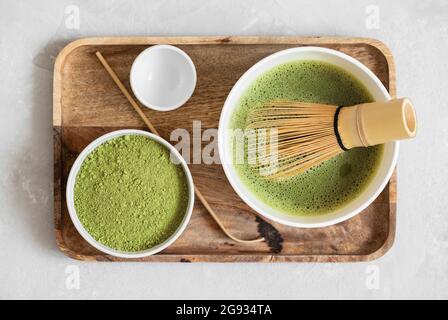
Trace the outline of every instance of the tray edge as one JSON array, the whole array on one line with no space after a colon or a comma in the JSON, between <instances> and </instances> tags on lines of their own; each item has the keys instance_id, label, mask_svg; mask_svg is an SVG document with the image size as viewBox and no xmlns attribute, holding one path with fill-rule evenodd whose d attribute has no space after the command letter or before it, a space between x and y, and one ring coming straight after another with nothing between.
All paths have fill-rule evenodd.
<instances>
[{"instance_id":1,"label":"tray edge","mask_svg":"<svg viewBox=\"0 0 448 320\"><path fill-rule=\"evenodd\" d=\"M61 94L62 69L66 59L70 53L79 47L87 45L141 45L159 43L180 45L195 44L289 44L296 42L302 45L317 45L337 43L354 44L367 44L379 50L386 60L388 66L389 90L392 97L396 97L396 77L394 60L390 49L380 40L362 37L309 37L285 36L276 37L270 36L176 36L165 37L150 36L146 37L91 37L75 40L66 45L59 53L55 61L53 77L53 129L58 133L53 135L54 149L61 148L62 130L62 111ZM164 254L152 256L150 260L145 258L144 262L265 262L359 262L376 260L386 254L392 246L395 240L396 222L396 168L388 185L389 191L389 227L388 236L380 247L371 253L359 255L250 255L243 254L232 255L230 261L219 256L201 255L176 255ZM66 246L63 237L60 227L62 210L62 201L59 201L59 208L54 208L54 214L56 243L61 251L70 258L85 261L112 261L129 262L127 261L117 260L112 257L99 255L89 256L77 254ZM60 153L54 152L54 185L62 188L61 181L62 173L56 171L63 168L55 165ZM130 262L143 260L128 260Z\"/></svg>"}]
</instances>

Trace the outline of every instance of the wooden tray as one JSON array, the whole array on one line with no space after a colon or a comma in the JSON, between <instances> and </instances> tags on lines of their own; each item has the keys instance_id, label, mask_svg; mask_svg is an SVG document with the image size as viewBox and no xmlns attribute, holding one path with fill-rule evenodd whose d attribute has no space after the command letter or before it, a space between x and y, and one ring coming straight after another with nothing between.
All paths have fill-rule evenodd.
<instances>
[{"instance_id":1,"label":"wooden tray","mask_svg":"<svg viewBox=\"0 0 448 320\"><path fill-rule=\"evenodd\" d=\"M100 50L125 84L129 86L129 71L134 58L145 48L154 44L172 44L178 46L189 54L196 65L198 80L194 95L184 107L172 112L145 111L165 139L169 140L170 132L176 128L192 129L192 120L202 120L202 129L217 128L221 109L227 94L240 76L251 66L264 57L286 48L308 45L320 46L339 50L361 61L376 74L393 96L395 95L395 70L391 53L381 42L370 39L335 38L261 37L133 37L129 38L96 38L82 39L71 43L62 50L55 63L53 119L54 133L54 205L56 240L60 249L70 257L82 260L113 261L124 260L103 254L92 247L78 234L69 217L65 201L65 185L70 168L78 153L91 141L101 135L114 130L126 128L146 128L100 64L94 54L96 50ZM244 238L252 238L259 234L270 239L271 247L264 243L247 245L233 242L222 233L200 203L196 201L192 218L185 232L175 243L161 253L138 261L186 262L343 262L372 260L382 256L391 246L394 239L396 215L396 174L379 197L365 210L354 218L331 227L312 229L297 229L262 220L246 205L239 198L229 184L220 165L191 165L191 170L196 184L219 214L224 223L234 234ZM281 236L272 231L272 227L278 230Z\"/></svg>"}]
</instances>

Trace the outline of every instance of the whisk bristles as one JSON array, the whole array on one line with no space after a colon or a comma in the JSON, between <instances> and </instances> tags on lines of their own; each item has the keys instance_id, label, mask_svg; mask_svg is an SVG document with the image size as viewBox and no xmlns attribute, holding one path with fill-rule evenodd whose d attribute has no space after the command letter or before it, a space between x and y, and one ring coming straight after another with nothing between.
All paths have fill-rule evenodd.
<instances>
[{"instance_id":1,"label":"whisk bristles","mask_svg":"<svg viewBox=\"0 0 448 320\"><path fill-rule=\"evenodd\" d=\"M262 170L268 168L270 170L264 170L263 175L273 179L281 179L291 177L305 171L322 162L343 152L336 138L334 127L334 121L335 113L338 107L333 105L314 104L286 101L276 101L264 105L249 112L247 117L246 130L252 130L257 133L257 139L248 142L248 154L256 155L256 161L250 163L253 167ZM268 139L260 132L267 133Z\"/></svg>"}]
</instances>

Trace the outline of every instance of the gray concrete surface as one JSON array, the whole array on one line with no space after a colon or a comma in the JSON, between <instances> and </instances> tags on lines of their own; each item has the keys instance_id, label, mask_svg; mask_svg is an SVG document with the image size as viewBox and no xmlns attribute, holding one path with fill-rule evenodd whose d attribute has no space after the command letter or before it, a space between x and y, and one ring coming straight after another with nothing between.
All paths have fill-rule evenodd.
<instances>
[{"instance_id":1,"label":"gray concrete surface","mask_svg":"<svg viewBox=\"0 0 448 320\"><path fill-rule=\"evenodd\" d=\"M0 237L0 298L84 298L91 299L114 298L267 298L271 299L322 298L448 298L448 87L448 1L320 1L196 1L38 1L0 0ZM412 97L417 109L419 120L418 139L402 144L399 162L398 223L396 242L387 255L377 261L353 264L149 264L127 263L84 263L67 258L56 248L53 229L52 186L52 69L55 56L63 45L76 38L109 35L261 35L350 36L372 37L382 40L391 48L396 60L398 79L398 95ZM79 10L79 25L72 15Z\"/></svg>"}]
</instances>

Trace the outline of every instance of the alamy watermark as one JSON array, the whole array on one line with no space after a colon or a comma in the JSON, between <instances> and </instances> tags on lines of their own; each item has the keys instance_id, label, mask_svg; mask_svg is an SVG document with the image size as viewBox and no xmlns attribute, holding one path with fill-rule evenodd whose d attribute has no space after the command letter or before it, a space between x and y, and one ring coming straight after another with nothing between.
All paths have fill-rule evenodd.
<instances>
[{"instance_id":1,"label":"alamy watermark","mask_svg":"<svg viewBox=\"0 0 448 320\"><path fill-rule=\"evenodd\" d=\"M380 27L380 8L376 5L370 5L366 7L365 12L367 14L365 22L365 27L370 30L375 29L379 29Z\"/></svg>"},{"instance_id":2,"label":"alamy watermark","mask_svg":"<svg viewBox=\"0 0 448 320\"><path fill-rule=\"evenodd\" d=\"M228 148L229 152L232 156L225 159L225 163L238 164L247 164L255 166L260 169L260 175L265 175L275 173L278 168L278 133L276 129L225 129L221 137L226 144L223 148ZM218 136L218 130L214 128L210 128L203 131L201 121L194 120L192 134L188 130L181 128L173 130L170 135L170 141L183 158L187 164L222 164L222 160L219 155ZM171 153L171 162L178 164L179 161L176 156Z\"/></svg>"},{"instance_id":3,"label":"alamy watermark","mask_svg":"<svg viewBox=\"0 0 448 320\"><path fill-rule=\"evenodd\" d=\"M66 278L65 279L65 285L66 289L71 290L79 290L80 288L80 270L78 266L74 265L67 265L65 269Z\"/></svg>"},{"instance_id":4,"label":"alamy watermark","mask_svg":"<svg viewBox=\"0 0 448 320\"><path fill-rule=\"evenodd\" d=\"M366 268L365 272L366 274L365 285L368 290L376 290L380 289L380 270L378 266L376 265L368 265Z\"/></svg>"},{"instance_id":5,"label":"alamy watermark","mask_svg":"<svg viewBox=\"0 0 448 320\"><path fill-rule=\"evenodd\" d=\"M64 11L66 16L65 17L65 27L70 30L79 30L81 21L80 20L80 10L78 6L74 5L68 5L65 9Z\"/></svg>"}]
</instances>

